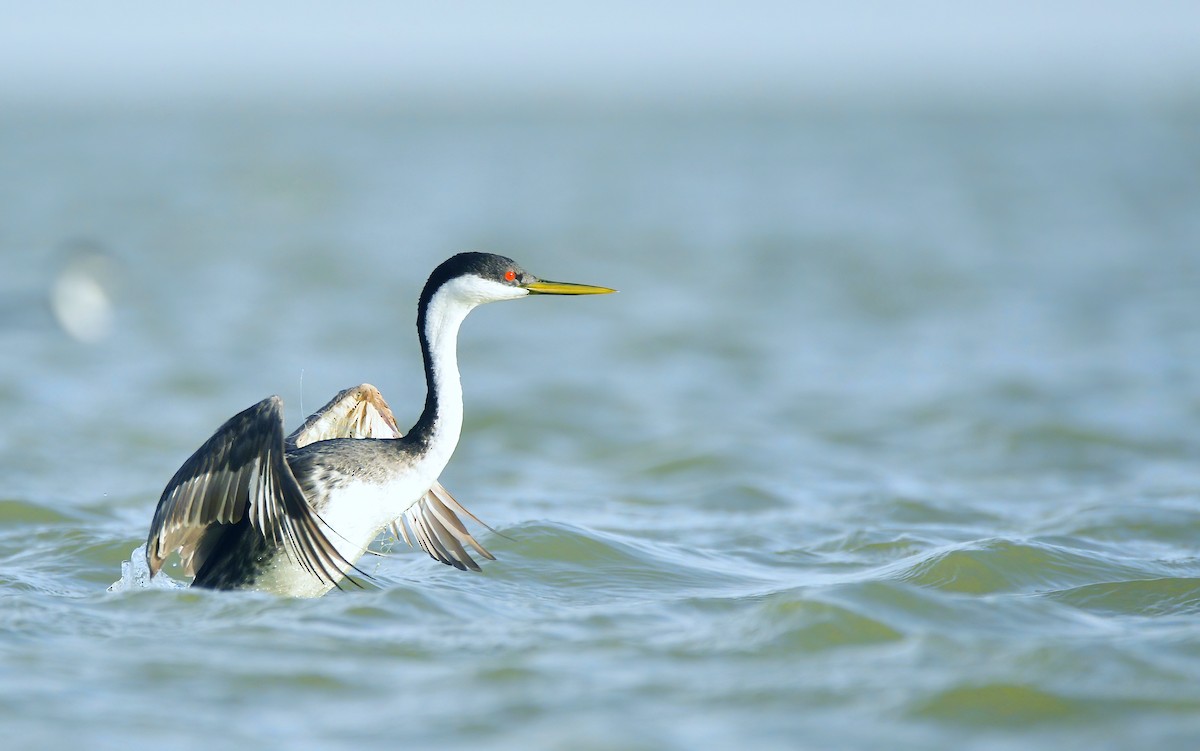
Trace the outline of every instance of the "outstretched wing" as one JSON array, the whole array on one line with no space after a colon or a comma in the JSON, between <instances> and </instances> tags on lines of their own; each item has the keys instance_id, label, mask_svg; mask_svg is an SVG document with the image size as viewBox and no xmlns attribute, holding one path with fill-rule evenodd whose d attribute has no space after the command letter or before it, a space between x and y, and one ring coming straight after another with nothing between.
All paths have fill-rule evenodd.
<instances>
[{"instance_id":1,"label":"outstretched wing","mask_svg":"<svg viewBox=\"0 0 1200 751\"><path fill-rule=\"evenodd\" d=\"M491 528L458 502L440 483L435 482L428 492L390 525L397 538L402 538L410 547L414 547L413 538L417 539L417 545L434 559L461 570L482 570L464 547L464 543L470 546L481 556L489 560L495 560L495 556L485 549L469 532L454 512L460 512L486 528L494 532Z\"/></svg>"},{"instance_id":2,"label":"outstretched wing","mask_svg":"<svg viewBox=\"0 0 1200 751\"><path fill-rule=\"evenodd\" d=\"M282 403L277 395L264 400L231 418L183 464L165 487L154 516L147 541L146 554L151 575L157 573L172 550L179 550L185 572L194 576L223 531L219 525L234 525L245 519L264 538L284 547L292 559L323 582L335 585L351 567L326 537L285 459Z\"/></svg>"},{"instance_id":3,"label":"outstretched wing","mask_svg":"<svg viewBox=\"0 0 1200 751\"><path fill-rule=\"evenodd\" d=\"M402 434L390 409L377 388L370 384L362 384L341 391L323 407L308 418L300 428L286 438L286 447L289 452L314 442L338 438L399 438Z\"/></svg>"},{"instance_id":4,"label":"outstretched wing","mask_svg":"<svg viewBox=\"0 0 1200 751\"><path fill-rule=\"evenodd\" d=\"M469 532L455 512L463 514L486 528L491 529L462 505L436 480L429 491L391 524L393 532L412 547L418 546L436 560L461 569L481 570L464 546L472 548L481 556L489 560L496 560ZM378 389L369 383L342 390L327 404L307 419L301 427L286 439L288 450L299 448L312 442L337 438L397 438L402 435L392 412Z\"/></svg>"}]
</instances>

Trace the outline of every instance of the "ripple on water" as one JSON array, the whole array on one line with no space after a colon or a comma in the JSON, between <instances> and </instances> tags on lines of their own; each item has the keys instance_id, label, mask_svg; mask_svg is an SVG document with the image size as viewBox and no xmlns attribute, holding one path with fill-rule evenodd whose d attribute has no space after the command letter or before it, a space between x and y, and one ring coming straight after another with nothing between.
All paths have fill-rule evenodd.
<instances>
[{"instance_id":1,"label":"ripple on water","mask_svg":"<svg viewBox=\"0 0 1200 751\"><path fill-rule=\"evenodd\" d=\"M703 551L555 522L539 521L526 523L504 530L509 540L496 542L495 552L504 563L488 574L508 579L513 578L567 592L581 589L597 594L618 596L635 593L641 598L663 594L679 597L692 592L743 584L754 578L736 571L736 563Z\"/></svg>"},{"instance_id":2,"label":"ripple on water","mask_svg":"<svg viewBox=\"0 0 1200 751\"><path fill-rule=\"evenodd\" d=\"M853 606L824 601L813 595L795 591L770 594L744 615L749 626L743 642L761 655L786 655L798 652L813 652L836 648L876 644L897 641L903 638L903 633L877 616L873 616Z\"/></svg>"},{"instance_id":3,"label":"ripple on water","mask_svg":"<svg viewBox=\"0 0 1200 751\"><path fill-rule=\"evenodd\" d=\"M32 503L18 499L0 499L0 526L7 528L19 525L42 524L56 524L66 522L69 517L50 506Z\"/></svg>"},{"instance_id":4,"label":"ripple on water","mask_svg":"<svg viewBox=\"0 0 1200 751\"><path fill-rule=\"evenodd\" d=\"M940 692L915 704L910 713L916 717L963 725L1004 727L1078 719L1098 711L1090 702L1077 700L1028 685L994 683L983 685L957 686Z\"/></svg>"},{"instance_id":5,"label":"ripple on water","mask_svg":"<svg viewBox=\"0 0 1200 751\"><path fill-rule=\"evenodd\" d=\"M960 685L940 691L925 699L913 703L909 711L912 716L954 725L1005 728L1050 724L1081 725L1116 716L1132 716L1136 713L1177 714L1191 716L1200 709L1200 702L1186 698L1147 698L1107 696L1045 688L1023 683L990 682L973 685Z\"/></svg>"},{"instance_id":6,"label":"ripple on water","mask_svg":"<svg viewBox=\"0 0 1200 751\"><path fill-rule=\"evenodd\" d=\"M1105 580L1145 577L1145 570L1113 559L1091 550L1071 549L1035 540L1017 541L994 537L938 550L900 568L896 578L922 586L935 588L943 591L975 595L1005 592L1031 593Z\"/></svg>"},{"instance_id":7,"label":"ripple on water","mask_svg":"<svg viewBox=\"0 0 1200 751\"><path fill-rule=\"evenodd\" d=\"M1047 597L1086 611L1101 614L1156 617L1176 615L1195 615L1200 613L1200 578L1165 577L1161 578L1106 582L1084 585L1048 594Z\"/></svg>"}]
</instances>

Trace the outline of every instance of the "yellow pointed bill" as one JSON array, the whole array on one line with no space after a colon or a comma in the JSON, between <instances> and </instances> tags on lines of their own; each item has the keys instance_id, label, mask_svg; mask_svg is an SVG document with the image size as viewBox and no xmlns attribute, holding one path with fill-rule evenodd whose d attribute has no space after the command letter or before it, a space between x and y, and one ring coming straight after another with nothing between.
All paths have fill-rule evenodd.
<instances>
[{"instance_id":1,"label":"yellow pointed bill","mask_svg":"<svg viewBox=\"0 0 1200 751\"><path fill-rule=\"evenodd\" d=\"M531 294L576 295L606 294L616 292L616 290L604 287L570 283L540 280L524 284Z\"/></svg>"}]
</instances>

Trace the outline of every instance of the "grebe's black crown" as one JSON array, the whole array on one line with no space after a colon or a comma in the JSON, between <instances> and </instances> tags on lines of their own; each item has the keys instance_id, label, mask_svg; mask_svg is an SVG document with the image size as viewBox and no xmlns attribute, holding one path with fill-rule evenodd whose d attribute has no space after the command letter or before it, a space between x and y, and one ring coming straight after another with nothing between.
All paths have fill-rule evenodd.
<instances>
[{"instance_id":1,"label":"grebe's black crown","mask_svg":"<svg viewBox=\"0 0 1200 751\"><path fill-rule=\"evenodd\" d=\"M458 277L473 275L500 283L511 284L511 280L505 280L506 271L515 270L517 279L524 277L525 273L516 262L509 258L494 254L478 252L464 252L455 255L440 264L431 274L421 295L421 304L426 303L441 286Z\"/></svg>"}]
</instances>

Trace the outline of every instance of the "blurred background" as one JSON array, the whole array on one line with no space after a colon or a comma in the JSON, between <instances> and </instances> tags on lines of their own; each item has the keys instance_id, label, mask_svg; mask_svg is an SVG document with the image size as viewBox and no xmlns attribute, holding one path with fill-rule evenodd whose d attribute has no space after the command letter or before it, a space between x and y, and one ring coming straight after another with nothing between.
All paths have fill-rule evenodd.
<instances>
[{"instance_id":1,"label":"blurred background","mask_svg":"<svg viewBox=\"0 0 1200 751\"><path fill-rule=\"evenodd\" d=\"M314 4L0 4L0 479L1 716L18 747L43 747L71 731L96 746L189 748L216 734L239 746L409 741L502 748L840 748L1193 746L1200 733L1200 559L1200 318L1200 6L1185 2L783 3ZM534 300L475 312L460 338L468 424L444 484L508 538L484 535L501 560L468 577L398 547L378 565L383 588L307 602L156 590L106 592L144 536L162 485L225 418L273 392L284 398L291 427L341 389L365 381L380 387L404 426L416 419L424 388L414 328L416 298L431 268L458 250L497 251L542 277L619 287L613 298Z\"/></svg>"}]
</instances>

